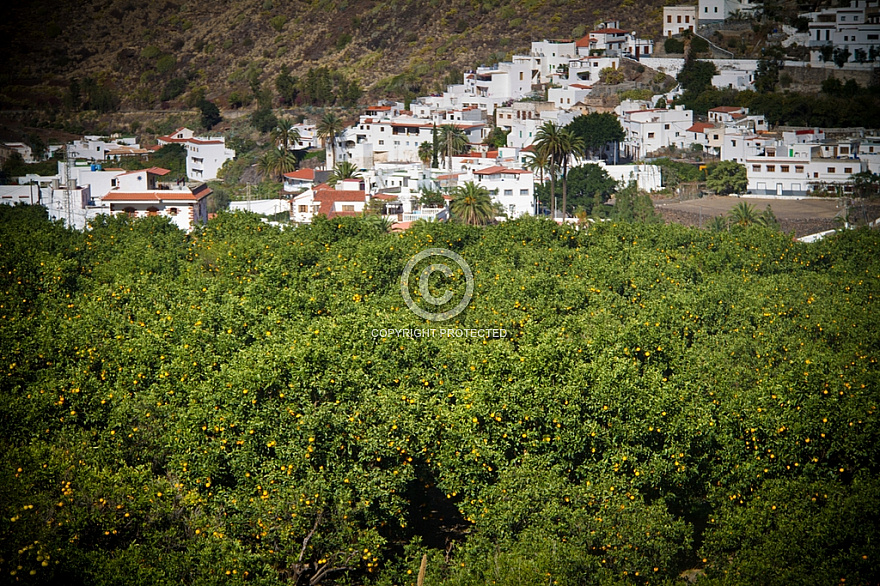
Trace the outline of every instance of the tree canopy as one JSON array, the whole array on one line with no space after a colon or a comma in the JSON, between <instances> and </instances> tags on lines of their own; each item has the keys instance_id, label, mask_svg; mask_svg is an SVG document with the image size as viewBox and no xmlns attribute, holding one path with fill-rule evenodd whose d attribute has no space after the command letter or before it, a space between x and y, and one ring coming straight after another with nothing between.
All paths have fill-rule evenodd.
<instances>
[{"instance_id":1,"label":"tree canopy","mask_svg":"<svg viewBox=\"0 0 880 586\"><path fill-rule=\"evenodd\" d=\"M282 230L249 213L223 213L187 235L162 218L97 217L88 231L72 231L48 220L42 208L0 206L0 454L0 573L11 582L42 584L414 584L424 555L427 585L675 584L683 574L718 584L871 584L880 573L878 397L880 330L876 327L880 234L870 229L851 230L809 245L753 224L719 232L614 220L576 227L534 217L480 228L455 222L414 224L405 234L387 234L374 218L340 217ZM401 274L413 255L435 246L461 254L473 272L473 298L454 320L430 323L411 312L401 299ZM436 294L463 290L466 278L456 267L449 277L435 273L428 286ZM434 328L505 331L505 337L415 335Z\"/></svg>"}]
</instances>

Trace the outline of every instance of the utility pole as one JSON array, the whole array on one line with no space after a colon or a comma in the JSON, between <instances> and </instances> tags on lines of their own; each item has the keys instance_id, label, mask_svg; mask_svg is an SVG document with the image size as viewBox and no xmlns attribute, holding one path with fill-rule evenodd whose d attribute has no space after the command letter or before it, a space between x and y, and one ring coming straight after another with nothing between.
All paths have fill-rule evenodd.
<instances>
[{"instance_id":1,"label":"utility pole","mask_svg":"<svg viewBox=\"0 0 880 586\"><path fill-rule=\"evenodd\" d=\"M72 205L73 191L75 187L73 174L71 170L71 164L75 162L76 152L72 149L69 143L65 148L65 199L67 227L72 227Z\"/></svg>"}]
</instances>

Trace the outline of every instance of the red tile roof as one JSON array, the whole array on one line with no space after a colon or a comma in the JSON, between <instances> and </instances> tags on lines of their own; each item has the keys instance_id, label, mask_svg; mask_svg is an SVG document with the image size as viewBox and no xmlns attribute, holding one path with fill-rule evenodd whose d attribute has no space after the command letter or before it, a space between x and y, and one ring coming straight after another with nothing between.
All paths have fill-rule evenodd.
<instances>
[{"instance_id":1,"label":"red tile roof","mask_svg":"<svg viewBox=\"0 0 880 586\"><path fill-rule=\"evenodd\" d=\"M576 47L589 47L590 43L596 42L596 39L587 35L576 41Z\"/></svg>"},{"instance_id":2,"label":"red tile roof","mask_svg":"<svg viewBox=\"0 0 880 586\"><path fill-rule=\"evenodd\" d=\"M172 171L167 169L156 167L150 167L150 168L132 171L127 172L122 174L124 175L140 173L145 171L149 174L161 176L166 175Z\"/></svg>"},{"instance_id":3,"label":"red tile roof","mask_svg":"<svg viewBox=\"0 0 880 586\"><path fill-rule=\"evenodd\" d=\"M625 34L629 32L625 30L614 28L606 28L590 31L590 34Z\"/></svg>"},{"instance_id":4,"label":"red tile roof","mask_svg":"<svg viewBox=\"0 0 880 586\"><path fill-rule=\"evenodd\" d=\"M742 107L731 106L721 106L710 109L709 112L730 113L742 111Z\"/></svg>"},{"instance_id":5,"label":"red tile roof","mask_svg":"<svg viewBox=\"0 0 880 586\"><path fill-rule=\"evenodd\" d=\"M475 176L476 175L509 174L515 175L529 173L529 172L524 170L518 169L512 169L497 165L486 168L474 171Z\"/></svg>"},{"instance_id":6,"label":"red tile roof","mask_svg":"<svg viewBox=\"0 0 880 586\"><path fill-rule=\"evenodd\" d=\"M292 179L296 179L308 181L315 181L315 169L301 169L296 171L283 174L284 177Z\"/></svg>"},{"instance_id":7,"label":"red tile roof","mask_svg":"<svg viewBox=\"0 0 880 586\"><path fill-rule=\"evenodd\" d=\"M189 191L178 191L166 190L135 192L124 192L112 191L102 198L102 202L121 203L136 203L153 202L157 203L168 202L192 202L199 201L208 196L212 191L206 187L195 192Z\"/></svg>"},{"instance_id":8,"label":"red tile roof","mask_svg":"<svg viewBox=\"0 0 880 586\"><path fill-rule=\"evenodd\" d=\"M686 130L688 132L703 133L710 128L714 128L714 125L707 123L698 122Z\"/></svg>"}]
</instances>

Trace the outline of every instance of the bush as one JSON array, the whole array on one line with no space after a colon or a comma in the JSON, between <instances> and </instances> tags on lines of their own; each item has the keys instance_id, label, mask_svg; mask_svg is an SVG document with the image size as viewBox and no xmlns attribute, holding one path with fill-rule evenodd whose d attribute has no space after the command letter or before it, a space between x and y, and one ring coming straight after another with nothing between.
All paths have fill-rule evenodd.
<instances>
[{"instance_id":1,"label":"bush","mask_svg":"<svg viewBox=\"0 0 880 586\"><path fill-rule=\"evenodd\" d=\"M270 25L278 32L282 31L287 20L285 16L279 15L270 19Z\"/></svg>"},{"instance_id":2,"label":"bush","mask_svg":"<svg viewBox=\"0 0 880 586\"><path fill-rule=\"evenodd\" d=\"M666 53L675 54L682 54L684 51L684 45L682 41L673 37L668 37L664 42L664 49Z\"/></svg>"}]
</instances>

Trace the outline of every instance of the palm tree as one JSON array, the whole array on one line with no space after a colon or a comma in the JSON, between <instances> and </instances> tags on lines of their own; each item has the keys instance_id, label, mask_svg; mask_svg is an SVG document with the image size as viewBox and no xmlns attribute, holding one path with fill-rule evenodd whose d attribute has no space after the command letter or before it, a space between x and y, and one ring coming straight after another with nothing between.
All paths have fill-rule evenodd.
<instances>
[{"instance_id":1,"label":"palm tree","mask_svg":"<svg viewBox=\"0 0 880 586\"><path fill-rule=\"evenodd\" d=\"M545 183L545 171L549 172L552 166L552 162L548 154L540 148L535 148L532 152L527 153L524 165L526 169L538 174L539 178L539 185L543 187Z\"/></svg>"},{"instance_id":2,"label":"palm tree","mask_svg":"<svg viewBox=\"0 0 880 586\"><path fill-rule=\"evenodd\" d=\"M434 148L431 142L425 141L419 145L418 150L418 154L419 158L426 167L431 163L432 158L434 155Z\"/></svg>"},{"instance_id":3,"label":"palm tree","mask_svg":"<svg viewBox=\"0 0 880 586\"><path fill-rule=\"evenodd\" d=\"M728 219L724 215L714 216L708 225L708 229L713 232L723 232L727 230L728 224Z\"/></svg>"},{"instance_id":4,"label":"palm tree","mask_svg":"<svg viewBox=\"0 0 880 586\"><path fill-rule=\"evenodd\" d=\"M260 157L257 163L258 170L267 176L271 176L280 181L283 174L295 170L297 166L297 160L295 155L291 151L278 147L270 150Z\"/></svg>"},{"instance_id":5,"label":"palm tree","mask_svg":"<svg viewBox=\"0 0 880 586\"><path fill-rule=\"evenodd\" d=\"M327 112L322 117L316 127L316 133L318 137L324 141L325 147L329 147L327 150L327 163L331 168L335 167L335 152L337 136L344 130L344 125L342 119L332 112Z\"/></svg>"},{"instance_id":6,"label":"palm tree","mask_svg":"<svg viewBox=\"0 0 880 586\"><path fill-rule=\"evenodd\" d=\"M546 121L538 130L535 135L534 146L539 151L543 151L552 163L558 168L563 151L563 146L562 127L551 121ZM556 178L555 169L551 174L551 202L552 216L555 220L556 214L555 196Z\"/></svg>"},{"instance_id":7,"label":"palm tree","mask_svg":"<svg viewBox=\"0 0 880 586\"><path fill-rule=\"evenodd\" d=\"M456 188L453 193L453 198L450 204L450 210L453 215L469 225L483 225L488 223L493 219L494 215L492 204L488 189L473 182L468 182Z\"/></svg>"},{"instance_id":8,"label":"palm tree","mask_svg":"<svg viewBox=\"0 0 880 586\"><path fill-rule=\"evenodd\" d=\"M390 232L394 223L391 219L380 214L365 214L364 221L367 225L373 226L383 233Z\"/></svg>"},{"instance_id":9,"label":"palm tree","mask_svg":"<svg viewBox=\"0 0 880 586\"><path fill-rule=\"evenodd\" d=\"M562 174L563 193L562 208L563 219L565 219L567 212L567 171L570 157L582 155L585 150L585 144L583 138L575 134L567 128L560 132L561 141L560 146L560 154Z\"/></svg>"},{"instance_id":10,"label":"palm tree","mask_svg":"<svg viewBox=\"0 0 880 586\"><path fill-rule=\"evenodd\" d=\"M462 154L467 151L469 144L467 136L463 130L450 123L439 128L439 150L446 153L447 159L447 167L451 172L452 164L452 155Z\"/></svg>"},{"instance_id":11,"label":"palm tree","mask_svg":"<svg viewBox=\"0 0 880 586\"><path fill-rule=\"evenodd\" d=\"M288 118L280 118L277 125L271 132L270 136L274 144L287 151L291 143L297 143L300 139L300 135L298 131L294 129L292 120Z\"/></svg>"},{"instance_id":12,"label":"palm tree","mask_svg":"<svg viewBox=\"0 0 880 586\"><path fill-rule=\"evenodd\" d=\"M759 217L753 206L745 202L741 202L733 207L730 211L732 217L740 226L745 226L759 222Z\"/></svg>"},{"instance_id":13,"label":"palm tree","mask_svg":"<svg viewBox=\"0 0 880 586\"><path fill-rule=\"evenodd\" d=\"M345 179L349 179L353 178L360 179L362 176L355 165L348 161L342 161L335 166L327 181L328 186L334 187L339 182Z\"/></svg>"}]
</instances>

